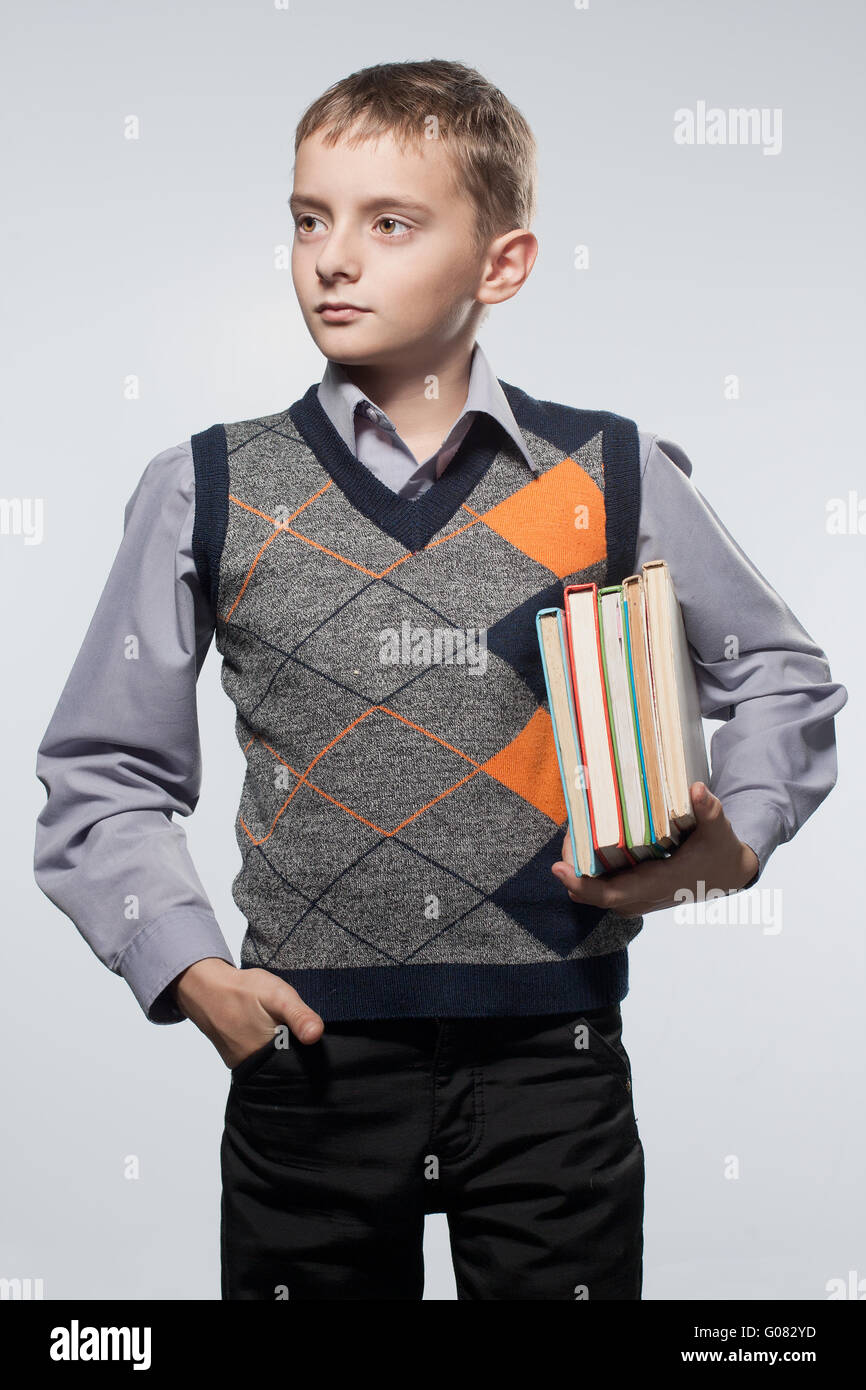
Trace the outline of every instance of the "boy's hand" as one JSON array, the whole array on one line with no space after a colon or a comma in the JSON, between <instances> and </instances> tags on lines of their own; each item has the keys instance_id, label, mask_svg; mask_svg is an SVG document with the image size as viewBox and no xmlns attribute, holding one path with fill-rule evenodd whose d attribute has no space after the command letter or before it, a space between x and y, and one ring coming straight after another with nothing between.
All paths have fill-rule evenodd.
<instances>
[{"instance_id":1,"label":"boy's hand","mask_svg":"<svg viewBox=\"0 0 866 1390\"><path fill-rule=\"evenodd\" d=\"M690 796L697 824L668 859L644 861L633 867L617 870L596 878L575 874L569 834L564 837L563 858L552 866L552 871L568 889L571 900L613 910L622 916L639 915L677 905L676 892L686 887L697 897L702 879L704 894L715 888L726 892L745 888L760 867L755 852L736 837L720 801L703 783L697 782L690 786Z\"/></svg>"},{"instance_id":2,"label":"boy's hand","mask_svg":"<svg viewBox=\"0 0 866 1390\"><path fill-rule=\"evenodd\" d=\"M273 972L260 968L240 969L220 958L209 957L191 964L172 981L173 994L179 1007L213 1043L228 1068L233 1068L273 1038L277 1026L284 1022L302 1043L316 1042L324 1030L324 1023L320 1016L307 1006L293 988Z\"/></svg>"}]
</instances>

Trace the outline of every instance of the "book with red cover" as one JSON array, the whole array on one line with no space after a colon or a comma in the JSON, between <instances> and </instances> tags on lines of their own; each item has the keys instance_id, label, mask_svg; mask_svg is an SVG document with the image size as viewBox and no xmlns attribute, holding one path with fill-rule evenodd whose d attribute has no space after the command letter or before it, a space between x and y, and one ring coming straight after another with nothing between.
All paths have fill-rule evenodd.
<instances>
[{"instance_id":1,"label":"book with red cover","mask_svg":"<svg viewBox=\"0 0 866 1390\"><path fill-rule=\"evenodd\" d=\"M594 804L592 769L587 768L587 791L594 850L607 869L615 870L635 865L638 861L626 845L625 831L619 799L616 766L606 699L603 703L604 720L607 736L608 767L602 770L605 775L609 769L618 824L618 840L605 851L600 848ZM575 668L570 613L569 594L592 590L595 637L599 680L602 691L605 687L598 616L598 586L594 583L566 586L563 591L567 650L571 683L575 702L582 757L585 767L587 758L587 742L583 726L578 682Z\"/></svg>"}]
</instances>

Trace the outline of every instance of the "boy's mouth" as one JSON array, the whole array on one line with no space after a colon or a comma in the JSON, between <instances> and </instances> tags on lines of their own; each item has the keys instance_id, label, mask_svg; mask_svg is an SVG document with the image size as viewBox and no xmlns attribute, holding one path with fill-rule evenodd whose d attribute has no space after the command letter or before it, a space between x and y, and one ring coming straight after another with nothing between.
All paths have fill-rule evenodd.
<instances>
[{"instance_id":1,"label":"boy's mouth","mask_svg":"<svg viewBox=\"0 0 866 1390\"><path fill-rule=\"evenodd\" d=\"M358 306L340 301L324 302L317 306L317 310L325 320L337 322L352 319L364 313L369 311Z\"/></svg>"}]
</instances>

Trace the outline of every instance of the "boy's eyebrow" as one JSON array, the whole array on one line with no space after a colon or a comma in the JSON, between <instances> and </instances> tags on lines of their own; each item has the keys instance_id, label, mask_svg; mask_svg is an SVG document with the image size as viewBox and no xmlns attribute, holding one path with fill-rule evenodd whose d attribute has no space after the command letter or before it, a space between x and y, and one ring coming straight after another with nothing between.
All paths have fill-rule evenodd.
<instances>
[{"instance_id":1,"label":"boy's eyebrow","mask_svg":"<svg viewBox=\"0 0 866 1390\"><path fill-rule=\"evenodd\" d=\"M407 198L403 195L385 193L368 198L358 205L361 211L371 211L374 207L384 205L397 206L424 214L431 214L432 210L429 206L419 201ZM315 207L324 211L328 211L328 205L324 200L297 192L293 192L288 201L290 209L294 212L296 208L302 205Z\"/></svg>"}]
</instances>

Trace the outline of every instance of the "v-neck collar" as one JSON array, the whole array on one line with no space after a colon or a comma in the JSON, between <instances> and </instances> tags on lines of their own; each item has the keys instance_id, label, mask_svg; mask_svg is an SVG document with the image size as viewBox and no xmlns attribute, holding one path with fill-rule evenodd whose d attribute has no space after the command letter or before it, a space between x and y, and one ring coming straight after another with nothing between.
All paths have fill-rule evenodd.
<instances>
[{"instance_id":1,"label":"v-neck collar","mask_svg":"<svg viewBox=\"0 0 866 1390\"><path fill-rule=\"evenodd\" d=\"M289 407L288 413L299 432L322 465L357 509L412 552L422 549L454 515L484 475L507 437L501 425L484 411L477 414L453 458L441 476L415 500L400 497L355 457L330 419L318 398L317 385L312 385L302 398Z\"/></svg>"}]
</instances>

